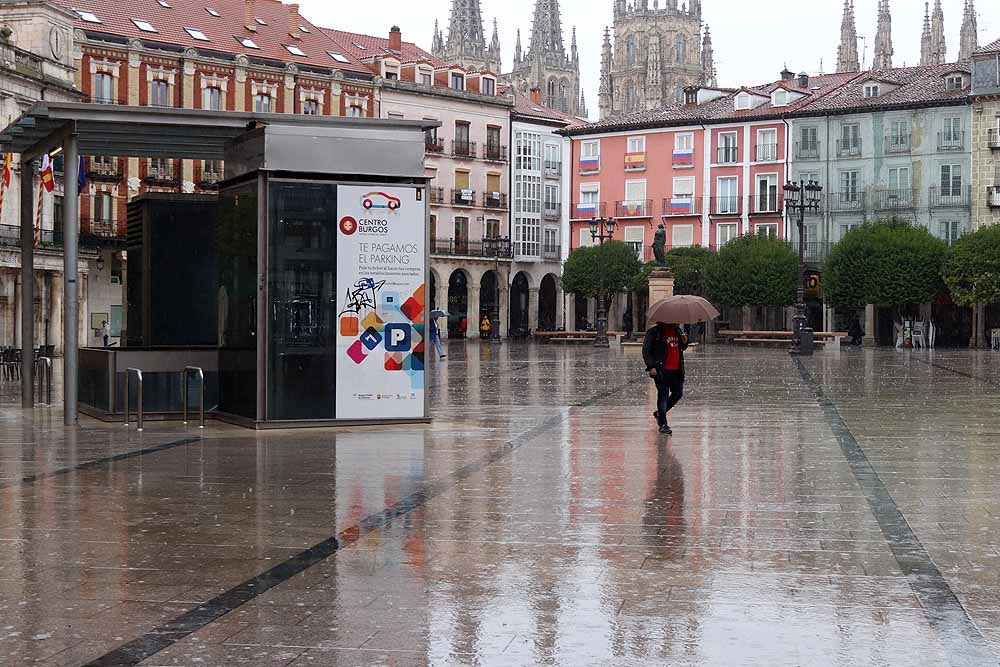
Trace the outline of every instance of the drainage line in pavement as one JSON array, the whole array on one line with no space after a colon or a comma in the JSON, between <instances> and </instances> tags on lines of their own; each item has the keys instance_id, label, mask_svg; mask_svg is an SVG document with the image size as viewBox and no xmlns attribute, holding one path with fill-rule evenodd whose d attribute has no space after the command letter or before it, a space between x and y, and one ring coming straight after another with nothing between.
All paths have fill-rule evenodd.
<instances>
[{"instance_id":1,"label":"drainage line in pavement","mask_svg":"<svg viewBox=\"0 0 1000 667\"><path fill-rule=\"evenodd\" d=\"M929 624L939 633L949 664L961 667L997 664L997 656L992 653L979 630L916 535L843 418L835 402L826 396L820 384L806 368L799 358L793 360L804 382L812 389L861 489L896 561L918 599Z\"/></svg>"},{"instance_id":2,"label":"drainage line in pavement","mask_svg":"<svg viewBox=\"0 0 1000 667\"><path fill-rule=\"evenodd\" d=\"M395 520L424 505L432 499L450 490L458 483L496 463L566 420L565 414L548 419L495 449L479 461L465 465L440 481L426 483L423 488L380 512L366 517L356 524L223 593L157 628L82 666L84 667L133 667L295 576L357 542L368 533L390 527ZM571 406L573 408L587 408L620 393L623 389L648 379L643 375Z\"/></svg>"},{"instance_id":3,"label":"drainage line in pavement","mask_svg":"<svg viewBox=\"0 0 1000 667\"><path fill-rule=\"evenodd\" d=\"M996 388L1000 388L1000 382L971 373L953 368L942 364L920 359L916 359L916 361L922 364L928 365L938 369L944 370L966 378L975 380L989 385Z\"/></svg>"},{"instance_id":4,"label":"drainage line in pavement","mask_svg":"<svg viewBox=\"0 0 1000 667\"><path fill-rule=\"evenodd\" d=\"M147 448L125 452L111 456L92 460L74 466L43 473L28 475L14 481L0 484L0 489L10 488L16 486L32 484L39 481L78 472L91 470L103 467L110 464L172 449L202 441L198 438L188 438Z\"/></svg>"}]
</instances>

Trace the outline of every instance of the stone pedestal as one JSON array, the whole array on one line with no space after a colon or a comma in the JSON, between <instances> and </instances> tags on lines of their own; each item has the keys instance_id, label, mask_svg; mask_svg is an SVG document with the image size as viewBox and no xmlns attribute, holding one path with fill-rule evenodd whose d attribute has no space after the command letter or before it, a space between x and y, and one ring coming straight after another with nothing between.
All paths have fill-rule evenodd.
<instances>
[{"instance_id":1,"label":"stone pedestal","mask_svg":"<svg viewBox=\"0 0 1000 667\"><path fill-rule=\"evenodd\" d=\"M863 341L865 346L874 345L876 341L876 307L872 304L866 305L865 324L865 335Z\"/></svg>"},{"instance_id":2,"label":"stone pedestal","mask_svg":"<svg viewBox=\"0 0 1000 667\"><path fill-rule=\"evenodd\" d=\"M672 272L666 267L653 269L649 279L649 305L651 306L661 300L670 297L674 296L675 278Z\"/></svg>"}]
</instances>

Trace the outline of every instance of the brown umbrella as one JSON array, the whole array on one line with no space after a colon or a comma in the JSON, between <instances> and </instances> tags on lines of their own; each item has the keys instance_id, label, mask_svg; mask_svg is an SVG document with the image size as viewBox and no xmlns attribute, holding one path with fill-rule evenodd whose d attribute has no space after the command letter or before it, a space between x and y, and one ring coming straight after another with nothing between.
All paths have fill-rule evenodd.
<instances>
[{"instance_id":1,"label":"brown umbrella","mask_svg":"<svg viewBox=\"0 0 1000 667\"><path fill-rule=\"evenodd\" d=\"M647 322L654 324L664 323L669 324L691 324L714 320L720 316L720 312L706 300L696 296L683 295L670 297L657 302L650 307L647 312Z\"/></svg>"}]
</instances>

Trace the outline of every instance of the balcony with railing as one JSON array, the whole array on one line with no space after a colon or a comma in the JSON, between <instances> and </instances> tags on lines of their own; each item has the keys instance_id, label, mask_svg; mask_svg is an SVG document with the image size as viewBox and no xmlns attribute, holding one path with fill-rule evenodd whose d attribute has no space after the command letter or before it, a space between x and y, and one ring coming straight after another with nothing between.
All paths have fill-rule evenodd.
<instances>
[{"instance_id":1,"label":"balcony with railing","mask_svg":"<svg viewBox=\"0 0 1000 667\"><path fill-rule=\"evenodd\" d=\"M558 220L561 216L561 202L557 201L549 201L547 200L543 202L543 215L546 220Z\"/></svg>"},{"instance_id":2,"label":"balcony with railing","mask_svg":"<svg viewBox=\"0 0 1000 667\"><path fill-rule=\"evenodd\" d=\"M971 187L966 187L956 186L943 188L933 185L930 189L930 206L940 208L968 208L971 204Z\"/></svg>"},{"instance_id":3,"label":"balcony with railing","mask_svg":"<svg viewBox=\"0 0 1000 667\"><path fill-rule=\"evenodd\" d=\"M5 41L0 45L0 65L6 69L35 78L43 78L45 60L32 52L17 47Z\"/></svg>"},{"instance_id":4,"label":"balcony with railing","mask_svg":"<svg viewBox=\"0 0 1000 667\"><path fill-rule=\"evenodd\" d=\"M607 202L578 202L573 204L572 208L571 217L575 220L589 220L597 218L606 218Z\"/></svg>"},{"instance_id":5,"label":"balcony with railing","mask_svg":"<svg viewBox=\"0 0 1000 667\"><path fill-rule=\"evenodd\" d=\"M116 221L97 218L93 219L87 218L80 218L80 245L87 247L124 247L126 239L126 224L122 221Z\"/></svg>"},{"instance_id":6,"label":"balcony with railing","mask_svg":"<svg viewBox=\"0 0 1000 667\"><path fill-rule=\"evenodd\" d=\"M779 216L783 214L783 197L781 192L771 194L750 196L750 215L755 216L760 216L764 215L773 216Z\"/></svg>"},{"instance_id":7,"label":"balcony with railing","mask_svg":"<svg viewBox=\"0 0 1000 667\"><path fill-rule=\"evenodd\" d=\"M445 201L444 187L431 187L428 189L428 193L429 200L431 204L443 204Z\"/></svg>"},{"instance_id":8,"label":"balcony with railing","mask_svg":"<svg viewBox=\"0 0 1000 667\"><path fill-rule=\"evenodd\" d=\"M863 192L856 190L852 191L833 193L829 194L830 211L837 213L864 213L866 209L866 199Z\"/></svg>"},{"instance_id":9,"label":"balcony with railing","mask_svg":"<svg viewBox=\"0 0 1000 667\"><path fill-rule=\"evenodd\" d=\"M987 205L991 208L1000 208L1000 186L991 186L987 188Z\"/></svg>"},{"instance_id":10,"label":"balcony with railing","mask_svg":"<svg viewBox=\"0 0 1000 667\"><path fill-rule=\"evenodd\" d=\"M502 259L510 259L512 255L512 246L508 238L474 241L463 239L430 239L430 251L431 255L448 256L458 256L493 259L498 256Z\"/></svg>"},{"instance_id":11,"label":"balcony with railing","mask_svg":"<svg viewBox=\"0 0 1000 667\"><path fill-rule=\"evenodd\" d=\"M483 195L483 207L492 210L506 210L508 207L508 199L507 194L496 192L485 192Z\"/></svg>"},{"instance_id":12,"label":"balcony with railing","mask_svg":"<svg viewBox=\"0 0 1000 667\"><path fill-rule=\"evenodd\" d=\"M624 171L644 171L646 168L646 154L643 150L642 152L629 152L624 155Z\"/></svg>"},{"instance_id":13,"label":"balcony with railing","mask_svg":"<svg viewBox=\"0 0 1000 667\"><path fill-rule=\"evenodd\" d=\"M675 196L662 199L662 217L689 217L700 216L702 207L701 198L691 195L686 196Z\"/></svg>"},{"instance_id":14,"label":"balcony with railing","mask_svg":"<svg viewBox=\"0 0 1000 667\"><path fill-rule=\"evenodd\" d=\"M174 170L173 165L165 161L159 163L153 162L150 167L144 182L148 185L160 187L177 187L180 183Z\"/></svg>"},{"instance_id":15,"label":"balcony with railing","mask_svg":"<svg viewBox=\"0 0 1000 667\"><path fill-rule=\"evenodd\" d=\"M987 139L987 143L989 148L993 150L1000 150L1000 128L994 128L988 130Z\"/></svg>"},{"instance_id":16,"label":"balcony with railing","mask_svg":"<svg viewBox=\"0 0 1000 667\"><path fill-rule=\"evenodd\" d=\"M97 158L93 160L91 169L87 175L89 180L97 182L111 182L115 183L119 182L121 178L121 174L118 167L118 161L115 159L103 159Z\"/></svg>"},{"instance_id":17,"label":"balcony with railing","mask_svg":"<svg viewBox=\"0 0 1000 667\"><path fill-rule=\"evenodd\" d=\"M860 139L850 141L838 140L836 145L838 158L860 157L862 154L862 144Z\"/></svg>"},{"instance_id":18,"label":"balcony with railing","mask_svg":"<svg viewBox=\"0 0 1000 667\"><path fill-rule=\"evenodd\" d=\"M963 151L965 134L964 132L938 132L938 151Z\"/></svg>"},{"instance_id":19,"label":"balcony with railing","mask_svg":"<svg viewBox=\"0 0 1000 667\"><path fill-rule=\"evenodd\" d=\"M544 163L544 168L546 176L555 177L560 176L562 172L562 161L552 161L546 160Z\"/></svg>"},{"instance_id":20,"label":"balcony with railing","mask_svg":"<svg viewBox=\"0 0 1000 667\"><path fill-rule=\"evenodd\" d=\"M492 162L507 162L508 151L506 146L488 141L483 147L483 159Z\"/></svg>"},{"instance_id":21,"label":"balcony with railing","mask_svg":"<svg viewBox=\"0 0 1000 667\"><path fill-rule=\"evenodd\" d=\"M474 158L476 155L476 149L477 147L475 142L459 140L452 140L452 156L457 158L470 159Z\"/></svg>"},{"instance_id":22,"label":"balcony with railing","mask_svg":"<svg viewBox=\"0 0 1000 667\"><path fill-rule=\"evenodd\" d=\"M735 146L721 146L717 148L717 164L737 164L739 161L739 149Z\"/></svg>"},{"instance_id":23,"label":"balcony with railing","mask_svg":"<svg viewBox=\"0 0 1000 667\"><path fill-rule=\"evenodd\" d=\"M742 196L735 195L729 196L719 196L711 198L711 202L710 215L714 217L738 217L742 215Z\"/></svg>"},{"instance_id":24,"label":"balcony with railing","mask_svg":"<svg viewBox=\"0 0 1000 667\"><path fill-rule=\"evenodd\" d=\"M760 162L772 162L777 160L778 156L778 145L775 143L768 143L764 144L759 144L755 146L755 161Z\"/></svg>"},{"instance_id":25,"label":"balcony with railing","mask_svg":"<svg viewBox=\"0 0 1000 667\"><path fill-rule=\"evenodd\" d=\"M476 191L469 189L452 189L451 203L456 206L469 207L476 207Z\"/></svg>"},{"instance_id":26,"label":"balcony with railing","mask_svg":"<svg viewBox=\"0 0 1000 667\"><path fill-rule=\"evenodd\" d=\"M653 200L629 200L617 201L615 207L615 217L620 218L643 218L652 217L653 213Z\"/></svg>"},{"instance_id":27,"label":"balcony with railing","mask_svg":"<svg viewBox=\"0 0 1000 667\"><path fill-rule=\"evenodd\" d=\"M911 137L908 135L889 135L884 138L885 154L906 154L911 152L912 146Z\"/></svg>"},{"instance_id":28,"label":"balcony with railing","mask_svg":"<svg viewBox=\"0 0 1000 667\"><path fill-rule=\"evenodd\" d=\"M15 248L19 248L21 244L20 239L21 227L16 225L0 225L0 246ZM62 247L62 235L52 230L40 230L39 235L39 248Z\"/></svg>"},{"instance_id":29,"label":"balcony with railing","mask_svg":"<svg viewBox=\"0 0 1000 667\"><path fill-rule=\"evenodd\" d=\"M820 148L819 141L808 140L810 141L800 141L796 143L796 159L801 160L816 160L820 158Z\"/></svg>"},{"instance_id":30,"label":"balcony with railing","mask_svg":"<svg viewBox=\"0 0 1000 667\"><path fill-rule=\"evenodd\" d=\"M545 243L542 247L542 258L546 260L557 261L561 258L561 247L558 243L554 244Z\"/></svg>"},{"instance_id":31,"label":"balcony with railing","mask_svg":"<svg viewBox=\"0 0 1000 667\"><path fill-rule=\"evenodd\" d=\"M425 136L425 152L439 154L444 152L445 148L444 139L438 137Z\"/></svg>"},{"instance_id":32,"label":"balcony with railing","mask_svg":"<svg viewBox=\"0 0 1000 667\"><path fill-rule=\"evenodd\" d=\"M902 210L913 209L915 202L914 192L910 189L890 189L886 190L877 190L872 193L873 197L873 205L875 210L884 211Z\"/></svg>"}]
</instances>

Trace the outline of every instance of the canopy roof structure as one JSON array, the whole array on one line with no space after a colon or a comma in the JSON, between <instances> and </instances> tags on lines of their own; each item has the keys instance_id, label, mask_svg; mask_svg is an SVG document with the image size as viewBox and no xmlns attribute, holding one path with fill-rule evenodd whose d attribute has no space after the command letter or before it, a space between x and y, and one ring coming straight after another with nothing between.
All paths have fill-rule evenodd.
<instances>
[{"instance_id":1,"label":"canopy roof structure","mask_svg":"<svg viewBox=\"0 0 1000 667\"><path fill-rule=\"evenodd\" d=\"M371 128L374 124L383 129L427 129L440 124L435 121L376 120L360 118L245 112L224 112L208 110L102 105L84 103L40 102L0 133L0 150L20 154L23 160L34 160L62 145L69 135L76 135L80 154L91 156L114 156L148 158L203 159L224 159L225 144L255 126L272 124L305 128Z\"/></svg>"}]
</instances>

